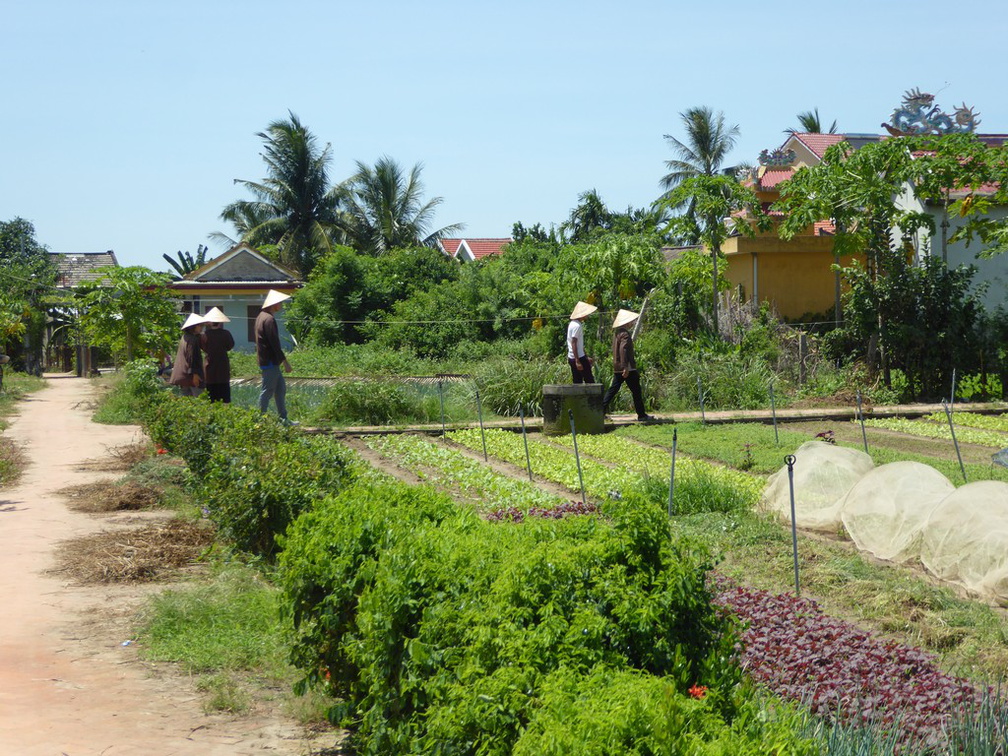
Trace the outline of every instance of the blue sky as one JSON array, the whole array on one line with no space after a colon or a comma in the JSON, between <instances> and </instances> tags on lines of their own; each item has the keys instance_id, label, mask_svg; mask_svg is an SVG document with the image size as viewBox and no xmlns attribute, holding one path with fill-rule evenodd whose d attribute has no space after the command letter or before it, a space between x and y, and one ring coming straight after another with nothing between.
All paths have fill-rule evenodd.
<instances>
[{"instance_id":1,"label":"blue sky","mask_svg":"<svg viewBox=\"0 0 1008 756\"><path fill-rule=\"evenodd\" d=\"M214 231L232 232L218 217L225 204L248 196L233 179L259 180L264 174L257 132L293 111L332 152L331 178L349 177L357 160L370 164L385 154L407 167L421 161L427 197L442 196L437 224L465 223L467 237L508 236L515 221L547 226L563 221L583 190L595 188L611 209L646 206L656 197L670 152L662 134L682 135L679 112L701 104L723 112L742 132L731 162L754 162L761 149L779 146L797 113L817 107L826 124L836 118L841 132L878 132L907 88L920 87L947 111L964 101L978 109L983 132L1008 133L1008 100L1001 61L1008 32L1008 14L994 1L890 3L735 2L697 3L630 1L392 2L184 0L37 0L5 3L0 57L5 108L0 124L0 220L24 217L35 225L37 239L57 253L115 251L121 264L167 269L161 254L195 249Z\"/></svg>"}]
</instances>

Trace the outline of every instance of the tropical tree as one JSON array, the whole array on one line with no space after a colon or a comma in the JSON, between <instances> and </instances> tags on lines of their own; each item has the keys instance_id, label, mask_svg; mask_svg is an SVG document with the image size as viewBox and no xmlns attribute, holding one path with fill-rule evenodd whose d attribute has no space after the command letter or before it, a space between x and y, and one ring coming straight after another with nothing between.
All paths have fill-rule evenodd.
<instances>
[{"instance_id":1,"label":"tropical tree","mask_svg":"<svg viewBox=\"0 0 1008 756\"><path fill-rule=\"evenodd\" d=\"M419 246L436 246L438 241L463 229L463 224L453 224L432 230L435 209L444 201L441 196L424 201L424 185L421 180L422 164L418 163L407 172L392 158L384 156L377 160L373 167L357 160L357 172L342 184L340 192L346 203L348 243L360 251L377 255L392 249Z\"/></svg>"},{"instance_id":2,"label":"tropical tree","mask_svg":"<svg viewBox=\"0 0 1008 756\"><path fill-rule=\"evenodd\" d=\"M837 123L835 119L828 130L824 132L817 106L811 111L804 111L798 114L797 117L799 124L798 128L785 129L785 133L826 133L833 134L837 133Z\"/></svg>"},{"instance_id":3,"label":"tropical tree","mask_svg":"<svg viewBox=\"0 0 1008 756\"><path fill-rule=\"evenodd\" d=\"M206 263L206 257L208 250L204 245L199 244L195 257L188 251L182 252L181 250L177 252L177 260L166 253L163 254L163 257L173 269L177 275L172 278L180 278L201 267Z\"/></svg>"},{"instance_id":4,"label":"tropical tree","mask_svg":"<svg viewBox=\"0 0 1008 756\"><path fill-rule=\"evenodd\" d=\"M271 122L265 131L257 134L264 142L263 158L267 167L267 176L259 182L236 179L235 183L245 186L253 195L254 199L236 201L225 208L220 217L234 224L241 234L240 241L259 248L274 245L280 262L307 275L320 257L344 237L339 205L341 193L329 183L328 168L331 159L329 143L320 149L315 136L290 112L289 119Z\"/></svg>"},{"instance_id":5,"label":"tropical tree","mask_svg":"<svg viewBox=\"0 0 1008 756\"><path fill-rule=\"evenodd\" d=\"M753 236L757 228L766 228L766 218L755 193L750 187L741 185L733 176L717 175L699 175L684 180L660 203L670 209L689 203L694 212L675 216L669 220L667 231L696 240L710 251L712 266L712 293L711 302L712 322L716 333L719 327L718 306L720 280L719 267L723 244L730 234Z\"/></svg>"},{"instance_id":6,"label":"tropical tree","mask_svg":"<svg viewBox=\"0 0 1008 756\"><path fill-rule=\"evenodd\" d=\"M47 300L51 295L57 272L46 247L36 242L34 225L22 218L16 218L8 222L0 222L0 306L2 310L0 330L0 350L17 358L19 366L32 372L41 371L42 335L45 329Z\"/></svg>"},{"instance_id":7,"label":"tropical tree","mask_svg":"<svg viewBox=\"0 0 1008 756\"><path fill-rule=\"evenodd\" d=\"M675 158L664 162L669 171L662 179L660 183L665 192L657 202L672 212L685 208L688 213L693 214L693 207L688 196L680 195L680 204L674 205L667 201L672 192L686 180L699 176L713 176L719 174L729 152L733 149L740 132L738 125L728 125L722 112L715 113L708 107L693 107L680 114L686 134L684 142L668 134L663 136L673 151Z\"/></svg>"},{"instance_id":8,"label":"tropical tree","mask_svg":"<svg viewBox=\"0 0 1008 756\"><path fill-rule=\"evenodd\" d=\"M80 292L81 324L93 345L107 348L115 355L130 361L142 352L152 355L158 355L171 349L180 334L180 322L173 296L166 285L170 278L166 273L156 272L141 266L118 267L111 266L97 269L98 278L82 285Z\"/></svg>"}]
</instances>

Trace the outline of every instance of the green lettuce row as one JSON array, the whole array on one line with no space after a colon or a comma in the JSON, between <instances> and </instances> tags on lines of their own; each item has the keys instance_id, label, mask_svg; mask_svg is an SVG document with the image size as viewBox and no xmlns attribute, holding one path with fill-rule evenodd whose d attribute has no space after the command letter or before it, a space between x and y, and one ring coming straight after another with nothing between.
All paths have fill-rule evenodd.
<instances>
[{"instance_id":1,"label":"green lettuce row","mask_svg":"<svg viewBox=\"0 0 1008 756\"><path fill-rule=\"evenodd\" d=\"M946 419L943 424L903 418L865 419L865 426L885 429L916 436L935 439L947 439L951 441L952 436ZM953 419L956 424L955 432L956 438L959 442L999 448L1008 447L1008 435L992 431L960 426L957 421L958 415L954 415Z\"/></svg>"},{"instance_id":2,"label":"green lettuce row","mask_svg":"<svg viewBox=\"0 0 1008 756\"><path fill-rule=\"evenodd\" d=\"M395 459L402 465L423 479L442 485L456 487L466 495L483 502L476 507L483 512L499 508L516 507L526 512L533 507L552 508L565 502L562 498L548 493L526 481L516 480L497 473L479 462L425 438L408 434L365 437L364 442L368 447L384 456Z\"/></svg>"}]
</instances>

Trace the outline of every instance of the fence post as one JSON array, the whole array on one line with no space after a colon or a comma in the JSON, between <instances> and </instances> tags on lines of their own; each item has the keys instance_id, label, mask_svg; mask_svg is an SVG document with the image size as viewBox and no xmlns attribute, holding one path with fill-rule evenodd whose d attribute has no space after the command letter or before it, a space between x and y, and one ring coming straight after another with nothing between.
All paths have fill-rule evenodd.
<instances>
[{"instance_id":1,"label":"fence post","mask_svg":"<svg viewBox=\"0 0 1008 756\"><path fill-rule=\"evenodd\" d=\"M669 484L668 517L672 517L675 474L675 466L677 446L677 429L674 429L671 453L670 486Z\"/></svg>"},{"instance_id":2,"label":"fence post","mask_svg":"<svg viewBox=\"0 0 1008 756\"><path fill-rule=\"evenodd\" d=\"M957 440L955 434L951 411L945 400L943 398L942 402L947 418L949 424L951 435L957 456L964 482L968 482L966 473Z\"/></svg>"},{"instance_id":3,"label":"fence post","mask_svg":"<svg viewBox=\"0 0 1008 756\"><path fill-rule=\"evenodd\" d=\"M698 376L697 380L699 403L700 407L701 419L701 423L705 424L704 394L702 386L702 379Z\"/></svg>"},{"instance_id":4,"label":"fence post","mask_svg":"<svg viewBox=\"0 0 1008 756\"><path fill-rule=\"evenodd\" d=\"M570 408L568 411L574 450L582 498L582 504L587 504L582 472L579 455L573 411Z\"/></svg>"},{"instance_id":5,"label":"fence post","mask_svg":"<svg viewBox=\"0 0 1008 756\"><path fill-rule=\"evenodd\" d=\"M778 430L775 407L775 401L772 380L769 385L769 392L771 404L773 425L775 437L775 444L779 447L779 439Z\"/></svg>"},{"instance_id":6,"label":"fence post","mask_svg":"<svg viewBox=\"0 0 1008 756\"><path fill-rule=\"evenodd\" d=\"M862 408L862 401L860 389L857 390L857 411L862 433L864 450L866 454L869 454L863 413Z\"/></svg>"},{"instance_id":7,"label":"fence post","mask_svg":"<svg viewBox=\"0 0 1008 756\"><path fill-rule=\"evenodd\" d=\"M440 403L441 420L442 428L442 437L446 438L445 418L444 405L443 386L443 382L440 378L438 381L438 387Z\"/></svg>"},{"instance_id":8,"label":"fence post","mask_svg":"<svg viewBox=\"0 0 1008 756\"><path fill-rule=\"evenodd\" d=\"M478 407L478 414L485 462L488 462L488 458L484 427L482 415L481 402L479 392L477 387L475 394Z\"/></svg>"},{"instance_id":9,"label":"fence post","mask_svg":"<svg viewBox=\"0 0 1008 756\"><path fill-rule=\"evenodd\" d=\"M795 587L795 593L796 597L800 596L799 569L797 539L795 498L794 491L793 470L796 459L794 455L788 455L784 458L788 468L790 499L792 534Z\"/></svg>"},{"instance_id":10,"label":"fence post","mask_svg":"<svg viewBox=\"0 0 1008 756\"><path fill-rule=\"evenodd\" d=\"M533 481L527 437L524 412L522 403L519 403L519 411L521 420L522 434L524 445L528 473L530 482Z\"/></svg>"}]
</instances>

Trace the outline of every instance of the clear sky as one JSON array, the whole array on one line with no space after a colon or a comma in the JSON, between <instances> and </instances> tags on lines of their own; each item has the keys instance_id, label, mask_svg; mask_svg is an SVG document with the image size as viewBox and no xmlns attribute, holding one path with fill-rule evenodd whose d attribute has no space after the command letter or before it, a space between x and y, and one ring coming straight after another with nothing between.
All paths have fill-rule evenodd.
<instances>
[{"instance_id":1,"label":"clear sky","mask_svg":"<svg viewBox=\"0 0 1008 756\"><path fill-rule=\"evenodd\" d=\"M421 161L427 197L443 196L436 224L464 223L467 237L509 236L514 221L549 226L565 219L582 191L594 188L613 210L650 205L671 153L662 135L683 136L679 113L698 104L722 111L742 132L730 162L755 162L760 149L780 146L797 113L817 107L826 126L835 118L843 132L878 132L907 89L920 87L948 112L963 101L980 111L982 133L1008 133L1008 94L1004 62L1008 17L1002 2L766 2L552 1L548 0L387 2L220 0L12 0L0 6L3 115L0 119L0 221L23 216L35 225L37 240L57 253L115 251L121 264L167 269L161 254L195 249L214 231L234 232L218 218L225 204L249 196L233 179L259 180L265 175L257 132L292 112L332 151L331 178L339 181L385 154L407 167Z\"/></svg>"}]
</instances>

